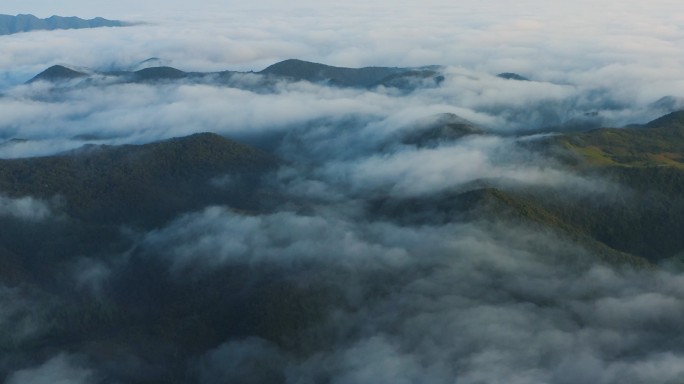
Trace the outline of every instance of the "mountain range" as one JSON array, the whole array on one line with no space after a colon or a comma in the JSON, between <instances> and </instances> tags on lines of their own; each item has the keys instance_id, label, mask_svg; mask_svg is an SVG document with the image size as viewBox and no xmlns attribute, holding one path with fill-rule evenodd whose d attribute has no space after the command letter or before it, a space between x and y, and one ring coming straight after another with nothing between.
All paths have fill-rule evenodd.
<instances>
[{"instance_id":1,"label":"mountain range","mask_svg":"<svg viewBox=\"0 0 684 384\"><path fill-rule=\"evenodd\" d=\"M341 87L372 88L382 86L411 90L418 87L435 86L444 80L439 67L433 66L413 68L380 67L349 68L332 66L293 59L289 59L272 65L259 72L246 72L226 71L206 73L196 72L186 72L169 66L155 66L133 71L113 71L105 72L71 68L63 65L52 66L34 77L29 82L43 81L56 82L78 78L95 83L102 81L109 83L132 82L150 82L171 81L183 79L187 81L238 86L255 83L253 81L241 82L242 76L255 76L262 80L256 86L267 87L275 80L303 81Z\"/></svg>"},{"instance_id":2,"label":"mountain range","mask_svg":"<svg viewBox=\"0 0 684 384\"><path fill-rule=\"evenodd\" d=\"M110 20L99 17L91 19L83 19L76 17L69 17L53 16L42 19L30 14L21 14L17 16L0 14L0 35L4 35L41 30L74 29L78 29L108 27L123 27L131 24L122 21Z\"/></svg>"},{"instance_id":3,"label":"mountain range","mask_svg":"<svg viewBox=\"0 0 684 384\"><path fill-rule=\"evenodd\" d=\"M679 306L652 294L638 294L636 302L647 301L644 320L617 300L649 283L678 293L678 285L663 272L684 264L684 111L671 112L644 124L559 131L554 129L502 134L450 112L434 113L434 108L415 121L403 114L388 127L373 119L355 127L353 117L288 125L267 144L242 142L226 133L203 132L140 144L102 145L104 134L75 137L83 147L50 155L0 160L0 298L11 304L0 310L0 379L19 381L27 369L46 363L38 374L89 378L83 383L287 383L305 376L302 382L359 382L332 379L326 365L341 361L370 382L376 378L366 370L367 356L381 355L381 369L403 363L404 354L427 347L430 357L444 333L431 331L441 326L464 338L474 323L510 343L509 335L492 325L514 307L513 323L528 324L530 314L551 314L561 326L551 337L554 346L562 335L586 332L586 324L598 317L606 346L625 334L633 336L632 322L665 349L679 348L680 318L660 315L659 305ZM135 82L153 87L177 81L267 87L280 82L304 81L337 88L413 90L438 86L444 79L439 67L402 68L394 67L344 68L288 59L258 72L193 73L163 66L109 73L54 65L30 80L52 82L56 87L35 87L35 93L47 89L59 96L60 86L93 87ZM475 174L471 181L449 184L453 167ZM455 343L459 351L486 350L487 343ZM518 86L524 77L506 72L498 82ZM411 173L413 162L432 172L429 179ZM545 173L536 178L521 165L520 158ZM502 160L505 173L486 172L493 162ZM421 181L449 187L413 190ZM31 143L19 138L7 138L6 145ZM535 354L536 365L555 359ZM490 157L481 162L482 148L492 148ZM611 297L600 294L607 286L616 287ZM629 362L639 352L627 344ZM587 320L575 308L587 306ZM259 81L239 83L243 75ZM630 281L622 287L622 270ZM558 178L560 187L544 180ZM349 350L341 359L337 350Z\"/></svg>"},{"instance_id":4,"label":"mountain range","mask_svg":"<svg viewBox=\"0 0 684 384\"><path fill-rule=\"evenodd\" d=\"M380 214L393 220L444 221L472 213L477 216L501 216L552 229L611 251L612 255L629 255L631 262L655 263L684 251L684 240L679 235L684 227L684 112L674 112L644 125L621 128L605 128L559 135L533 142L533 150L552 156L583 174L600 176L634 191L627 204L623 196L599 200L590 196L572 199L544 188L502 188L499 182L484 179L466 189L409 200L384 199L369 202L370 215ZM87 145L81 149L47 157L0 160L0 193L13 198L29 196L45 199L61 195L64 213L85 223L120 225L125 223L147 226L159 225L179 214L211 204L227 204L238 210L264 210L257 191L259 177L279 164L277 156L214 134L205 133L139 146L117 146ZM484 130L454 115L445 114L434 118L432 123L396 138L400 143L421 147L459 140L466 135L488 135ZM210 184L211 179L228 174L234 179L230 190ZM420 217L431 206L438 206L442 216Z\"/></svg>"},{"instance_id":5,"label":"mountain range","mask_svg":"<svg viewBox=\"0 0 684 384\"><path fill-rule=\"evenodd\" d=\"M599 200L590 198L569 199L545 188L502 188L500 183L483 180L467 188L443 194L405 201L388 198L369 202L370 212L401 220L418 218L414 214L427 211L418 207L433 205L442 207L443 220L472 212L476 215L502 215L556 230L591 244L613 255L627 255L633 261L656 263L684 252L684 240L678 235L684 228L684 112L673 112L646 124L617 128L602 128L567 132L526 142L525 146L589 177L596 175L633 191L628 204L620 197ZM80 150L55 156L0 161L0 192L10 197L32 196L46 199L58 195L66 200L65 213L80 220L117 224L159 225L181 212L190 211L213 203L228 204L240 210L259 209L255 199L256 177L246 183L248 174L261 175L279 164L278 156L213 134L206 133L147 145L115 147L89 145ZM248 73L269 80L278 79L313 82L342 87L374 87L395 84L397 79L438 77L438 67L410 68L387 67L343 68L297 60L285 60L256 73ZM171 67L152 67L139 70L102 73L79 70L57 65L50 67L30 81L60 81L108 76L122 82L154 82L184 79L207 81L225 79L240 73L227 71L206 74L181 71ZM393 139L399 143L420 148L436 146L472 135L487 136L487 130L453 114L440 114ZM220 198L208 180L230 172L243 181L239 188ZM509 72L503 78L516 80L527 80Z\"/></svg>"}]
</instances>

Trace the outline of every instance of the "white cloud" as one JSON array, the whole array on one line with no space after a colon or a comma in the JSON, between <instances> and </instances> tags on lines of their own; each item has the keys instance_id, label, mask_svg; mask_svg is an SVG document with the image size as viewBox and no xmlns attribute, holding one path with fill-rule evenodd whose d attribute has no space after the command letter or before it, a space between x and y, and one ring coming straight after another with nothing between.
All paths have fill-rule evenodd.
<instances>
[{"instance_id":1,"label":"white cloud","mask_svg":"<svg viewBox=\"0 0 684 384\"><path fill-rule=\"evenodd\" d=\"M386 228L380 224L358 228L354 223L332 217L308 216L287 212L282 212L261 216L243 216L220 207L210 207L201 212L184 216L165 228L151 233L145 238L145 244L153 249L172 249L167 255L174 269L218 267L223 265L246 264L260 265L266 263L272 263L295 266L304 263L319 263L324 261L335 265L360 264L400 265L409 259L406 251L383 241L386 235Z\"/></svg>"},{"instance_id":2,"label":"white cloud","mask_svg":"<svg viewBox=\"0 0 684 384\"><path fill-rule=\"evenodd\" d=\"M48 203L41 200L30 197L14 198L5 197L0 195L0 216L8 216L25 220L34 221L42 221L52 216L52 211Z\"/></svg>"},{"instance_id":3,"label":"white cloud","mask_svg":"<svg viewBox=\"0 0 684 384\"><path fill-rule=\"evenodd\" d=\"M75 364L73 357L63 353L52 358L41 365L36 367L17 371L10 375L7 382L9 384L83 384L94 383L92 372Z\"/></svg>"}]
</instances>

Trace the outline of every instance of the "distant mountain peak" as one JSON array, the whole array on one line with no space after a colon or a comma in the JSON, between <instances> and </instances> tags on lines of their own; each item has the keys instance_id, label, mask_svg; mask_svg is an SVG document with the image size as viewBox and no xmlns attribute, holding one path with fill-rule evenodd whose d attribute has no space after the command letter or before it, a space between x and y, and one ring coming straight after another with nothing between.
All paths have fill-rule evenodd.
<instances>
[{"instance_id":1,"label":"distant mountain peak","mask_svg":"<svg viewBox=\"0 0 684 384\"><path fill-rule=\"evenodd\" d=\"M333 71L340 68L318 63L295 59L287 59L271 65L258 73L269 74L299 78L311 78L320 73L320 71Z\"/></svg>"},{"instance_id":2,"label":"distant mountain peak","mask_svg":"<svg viewBox=\"0 0 684 384\"><path fill-rule=\"evenodd\" d=\"M293 66L298 67L304 66L307 67L311 67L326 68L333 67L328 65L319 63L311 62L299 59L288 59L275 63L269 66L260 72L271 73L283 70L291 69Z\"/></svg>"},{"instance_id":3,"label":"distant mountain peak","mask_svg":"<svg viewBox=\"0 0 684 384\"><path fill-rule=\"evenodd\" d=\"M356 68L338 67L295 59L288 59L271 65L258 73L262 74L279 76L297 80L302 80L312 82L326 82L331 85L359 87L368 87L376 85L384 79L395 74L412 70L407 68L385 67L368 67Z\"/></svg>"},{"instance_id":4,"label":"distant mountain peak","mask_svg":"<svg viewBox=\"0 0 684 384\"><path fill-rule=\"evenodd\" d=\"M497 77L509 80L525 81L529 81L531 80L527 78L516 73L509 72L505 72L497 75Z\"/></svg>"},{"instance_id":5,"label":"distant mountain peak","mask_svg":"<svg viewBox=\"0 0 684 384\"><path fill-rule=\"evenodd\" d=\"M53 65L37 75L28 82L32 82L40 80L51 81L55 81L71 79L87 76L89 74L82 72L78 71L63 65Z\"/></svg>"},{"instance_id":6,"label":"distant mountain peak","mask_svg":"<svg viewBox=\"0 0 684 384\"><path fill-rule=\"evenodd\" d=\"M172 67L164 66L158 67L151 67L142 69L134 72L136 78L143 80L157 80L176 79L180 79L186 77L187 73L178 69Z\"/></svg>"}]
</instances>

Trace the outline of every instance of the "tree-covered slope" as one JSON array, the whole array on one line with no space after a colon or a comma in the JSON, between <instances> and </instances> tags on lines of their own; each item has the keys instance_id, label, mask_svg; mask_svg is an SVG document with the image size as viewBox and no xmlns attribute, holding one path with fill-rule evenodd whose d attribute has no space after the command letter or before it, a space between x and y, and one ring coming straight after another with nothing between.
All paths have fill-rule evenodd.
<instances>
[{"instance_id":1,"label":"tree-covered slope","mask_svg":"<svg viewBox=\"0 0 684 384\"><path fill-rule=\"evenodd\" d=\"M684 139L684 112L675 112L644 125L621 128L605 128L552 136L523 144L550 156L554 156L571 171L595 185L594 192L569 193L563 189L530 185L524 186L499 180L483 180L454 190L433 195L402 199L380 199L370 204L371 214L409 223L448 223L454 221L470 222L479 220L500 221L529 225L540 231L555 231L592 249L596 255L611 263L616 262L640 265L648 261L654 263L681 255L684 250Z\"/></svg>"},{"instance_id":2,"label":"tree-covered slope","mask_svg":"<svg viewBox=\"0 0 684 384\"><path fill-rule=\"evenodd\" d=\"M553 137L543 143L546 153L556 153L560 159L582 175L598 180L605 180L620 187L596 196L591 195L574 200L548 194L539 194L533 201L543 205L561 219L615 249L641 256L654 261L679 255L684 251L684 190L684 112L674 112L646 124L621 128L604 128L582 132L575 132Z\"/></svg>"},{"instance_id":3,"label":"tree-covered slope","mask_svg":"<svg viewBox=\"0 0 684 384\"><path fill-rule=\"evenodd\" d=\"M253 197L249 188L261 174L277 163L273 157L250 147L213 134L205 133L143 145L129 145L116 147L100 146L87 146L75 151L54 156L36 158L0 160L0 192L11 197L31 196L44 199L58 197L64 200L66 212L72 217L88 221L123 223L131 221L151 224L166 220L185 210L199 208L209 203L227 202L242 208L249 207ZM211 184L212 177L233 176L233 183L226 191Z\"/></svg>"},{"instance_id":4,"label":"tree-covered slope","mask_svg":"<svg viewBox=\"0 0 684 384\"><path fill-rule=\"evenodd\" d=\"M554 139L556 143L580 156L587 166L606 167L670 167L684 169L684 111L670 113L643 126L635 126L623 128L603 128L585 132L570 133Z\"/></svg>"}]
</instances>

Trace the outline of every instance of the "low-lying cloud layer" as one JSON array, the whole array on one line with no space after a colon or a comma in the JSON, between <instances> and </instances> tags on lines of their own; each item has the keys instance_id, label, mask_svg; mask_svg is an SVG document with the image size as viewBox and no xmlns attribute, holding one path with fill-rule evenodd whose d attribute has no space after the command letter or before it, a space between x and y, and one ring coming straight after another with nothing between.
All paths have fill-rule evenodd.
<instances>
[{"instance_id":1,"label":"low-lying cloud layer","mask_svg":"<svg viewBox=\"0 0 684 384\"><path fill-rule=\"evenodd\" d=\"M0 135L5 141L0 147L0 156L7 158L50 154L78 147L87 142L106 144L143 143L205 131L215 132L243 140L268 133L279 135L301 125L328 125L333 129L341 121L355 129L352 134L365 134L370 146L395 131L419 122L436 114L451 113L471 121L489 131L512 134L554 127L561 130L586 126L610 125L617 126L648 121L670 111L626 100L614 90L606 91L567 85L507 80L490 75L457 68L444 68L446 80L437 87L421 88L407 94L394 88L378 87L370 90L335 88L303 82L293 83L282 81L264 90L259 86L244 85L248 90L214 84L195 84L181 81L168 84L119 84L92 86L81 80L74 80L70 84L54 85L41 82L15 87L0 98L0 106L7 111L0 126ZM339 141L352 136L362 145L356 136L339 132Z\"/></svg>"},{"instance_id":2,"label":"low-lying cloud layer","mask_svg":"<svg viewBox=\"0 0 684 384\"><path fill-rule=\"evenodd\" d=\"M543 233L509 223L489 224L456 223L436 226L404 227L387 222L365 223L347 209L342 217L326 208L308 216L286 212L263 216L247 217L219 208L210 208L203 212L183 217L166 228L149 235L143 242L149 251L162 257L168 268L176 273L189 267L201 275L220 268L247 265L254 269L267 266L283 269L285 274L303 270L299 278L303 281L329 269L336 271L327 281L342 293L345 304L333 309L299 339L302 349L319 347L306 356L295 355L261 338L231 340L204 355L199 366L200 383L227 378L249 382L264 382L265 378L291 383L311 382L325 377L335 383L382 382L404 382L449 383L455 378L464 383L496 382L531 383L535 382L662 383L684 379L684 353L675 336L683 329L679 320L684 313L684 277L656 270L635 271L595 264L589 252L549 233ZM324 338L319 346L314 335Z\"/></svg>"},{"instance_id":3,"label":"low-lying cloud layer","mask_svg":"<svg viewBox=\"0 0 684 384\"><path fill-rule=\"evenodd\" d=\"M262 295L259 278L294 280L305 295L321 295L330 306L318 321L303 323L294 342L297 347L260 336L234 337L188 361L189 382L209 383L218 381L306 383L326 379L338 383L379 382L404 382L449 383L455 379L465 383L496 382L531 383L535 382L664 383L684 379L684 352L676 336L682 331L681 317L684 313L684 281L682 276L654 270L636 271L593 264L591 253L556 236L504 223L494 225L457 223L440 226L402 227L386 222L363 223L357 218L339 217L337 213L320 211L308 216L287 212L261 216L243 216L221 208L212 208L182 218L146 236L141 243L146 257L157 257L179 286L205 276L244 267L256 281L240 288L242 295ZM63 355L12 377L59 368L67 369ZM268 327L281 323L276 305L262 314ZM86 368L69 368L70 374L86 375ZM107 375L95 362L91 369Z\"/></svg>"},{"instance_id":4,"label":"low-lying cloud layer","mask_svg":"<svg viewBox=\"0 0 684 384\"><path fill-rule=\"evenodd\" d=\"M78 366L77 363L72 362L72 357L62 353L52 358L38 367L17 371L10 376L7 382L9 384L34 383L32 384L65 383L84 384L94 382L91 372L88 370Z\"/></svg>"}]
</instances>

